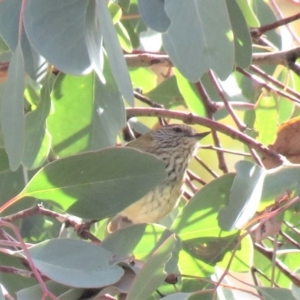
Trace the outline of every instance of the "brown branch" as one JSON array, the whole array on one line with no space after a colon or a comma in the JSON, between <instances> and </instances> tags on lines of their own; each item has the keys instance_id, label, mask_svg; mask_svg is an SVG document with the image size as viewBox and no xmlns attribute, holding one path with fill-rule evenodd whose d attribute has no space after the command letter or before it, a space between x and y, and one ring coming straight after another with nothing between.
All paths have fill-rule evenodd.
<instances>
[{"instance_id":1,"label":"brown branch","mask_svg":"<svg viewBox=\"0 0 300 300\"><path fill-rule=\"evenodd\" d=\"M273 77L267 74L257 67L253 65L250 66L250 67L252 71L253 71L266 80L270 82L279 88L283 89L284 90L290 94L294 96L300 100L300 94L286 85L287 84L284 84Z\"/></svg>"},{"instance_id":2,"label":"brown branch","mask_svg":"<svg viewBox=\"0 0 300 300\"><path fill-rule=\"evenodd\" d=\"M213 115L217 110L216 104L212 102L202 83L199 80L196 84L196 87L204 105L206 109L207 117L212 120L214 120ZM224 173L228 173L228 170L224 156L225 155L221 152L217 152L217 155L219 163L219 167ZM212 127L212 135L214 142L215 146L221 148L221 146L219 138L216 131Z\"/></svg>"},{"instance_id":3,"label":"brown branch","mask_svg":"<svg viewBox=\"0 0 300 300\"><path fill-rule=\"evenodd\" d=\"M209 71L208 73L211 80L220 97L223 101L224 105L234 121L239 130L243 132L246 130L247 126L240 121L237 115L226 98L222 89L216 77L212 71Z\"/></svg>"},{"instance_id":4,"label":"brown branch","mask_svg":"<svg viewBox=\"0 0 300 300\"><path fill-rule=\"evenodd\" d=\"M250 153L238 151L231 150L229 149L219 148L212 145L201 145L201 149L212 150L218 151L230 154L249 157L252 155Z\"/></svg>"},{"instance_id":5,"label":"brown branch","mask_svg":"<svg viewBox=\"0 0 300 300\"><path fill-rule=\"evenodd\" d=\"M99 244L101 241L95 237L92 233L89 232L89 227L90 223L88 221L87 224L78 222L71 216L67 214L60 214L56 212L46 209L40 204L39 204L31 208L27 209L26 209L17 213L1 218L2 221L11 222L26 217L33 215L38 214L44 215L55 219L61 223L65 223L66 225L74 228L80 236L86 239L88 238L89 239L93 242Z\"/></svg>"},{"instance_id":6,"label":"brown branch","mask_svg":"<svg viewBox=\"0 0 300 300\"><path fill-rule=\"evenodd\" d=\"M252 80L253 81L259 84L263 87L267 89L269 91L273 91L282 96L298 104L300 104L300 102L298 99L291 95L274 87L273 87L268 84L262 79L257 77L250 73L239 67L236 67L236 70Z\"/></svg>"},{"instance_id":7,"label":"brown branch","mask_svg":"<svg viewBox=\"0 0 300 300\"><path fill-rule=\"evenodd\" d=\"M13 231L17 238L24 252L24 256L26 257L28 264L33 273L41 288L43 292L43 299L48 296L50 298L54 300L55 300L59 299L53 295L47 288L40 274L34 264L28 249L23 240L20 233L18 228L9 222L7 222L2 219L0 219L0 226L8 227L9 228Z\"/></svg>"},{"instance_id":8,"label":"brown branch","mask_svg":"<svg viewBox=\"0 0 300 300\"><path fill-rule=\"evenodd\" d=\"M187 170L187 173L191 181L195 181L199 183L204 186L204 185L208 184L207 183L194 173L191 170Z\"/></svg>"},{"instance_id":9,"label":"brown branch","mask_svg":"<svg viewBox=\"0 0 300 300\"><path fill-rule=\"evenodd\" d=\"M14 267L6 266L1 265L0 268L0 272L5 273L13 274L16 275L21 276L27 278L35 278L35 276L33 272L28 270L20 269ZM49 280L49 278L43 275L41 275L41 278L44 280Z\"/></svg>"},{"instance_id":10,"label":"brown branch","mask_svg":"<svg viewBox=\"0 0 300 300\"><path fill-rule=\"evenodd\" d=\"M127 63L128 67L149 67L153 65L160 65L164 67L172 67L173 65L168 55L164 54L160 54L142 53L138 53L136 54L125 54L124 56Z\"/></svg>"},{"instance_id":11,"label":"brown branch","mask_svg":"<svg viewBox=\"0 0 300 300\"><path fill-rule=\"evenodd\" d=\"M278 5L276 1L278 0L270 0L270 4L272 8L278 19L284 19L284 15L281 11L281 10ZM291 27L290 24L286 24L285 26L293 38L298 44L300 44L300 40L298 36L295 32Z\"/></svg>"},{"instance_id":12,"label":"brown branch","mask_svg":"<svg viewBox=\"0 0 300 300\"><path fill-rule=\"evenodd\" d=\"M281 19L269 24L267 24L257 28L251 28L250 31L252 38L257 39L261 37L262 35L268 31L270 31L287 24L297 20L300 19L300 13L295 14L295 15Z\"/></svg>"},{"instance_id":13,"label":"brown branch","mask_svg":"<svg viewBox=\"0 0 300 300\"><path fill-rule=\"evenodd\" d=\"M141 101L142 102L152 107L161 108L163 108L163 105L157 103L153 101L147 97L143 95L142 94L135 91L134 92L134 97Z\"/></svg>"},{"instance_id":14,"label":"brown branch","mask_svg":"<svg viewBox=\"0 0 300 300\"><path fill-rule=\"evenodd\" d=\"M293 274L292 270L288 269L288 268L284 263L277 259L275 259L275 264L278 269L286 276L297 286L299 287L300 285L300 278L296 275ZM271 261L272 261L273 257L273 251L271 250L265 249L264 247L257 243L254 243L254 246L256 250L267 258Z\"/></svg>"},{"instance_id":15,"label":"brown branch","mask_svg":"<svg viewBox=\"0 0 300 300\"><path fill-rule=\"evenodd\" d=\"M296 60L300 57L300 47L297 47L292 49L283 51L279 51L268 53L254 53L252 56L252 63L256 65L266 64L277 65L282 65L287 67L294 71L297 75L300 75L299 71L299 67L300 68L298 64L296 64Z\"/></svg>"},{"instance_id":16,"label":"brown branch","mask_svg":"<svg viewBox=\"0 0 300 300\"><path fill-rule=\"evenodd\" d=\"M187 124L197 124L213 129L222 133L245 144L254 149L259 153L264 156L268 157L276 162L280 165L287 161L285 158L273 150L268 148L250 137L233 128L212 120L189 113L179 111L175 111L163 109L153 108L126 108L127 115L127 119L138 116L161 117L180 120Z\"/></svg>"},{"instance_id":17,"label":"brown branch","mask_svg":"<svg viewBox=\"0 0 300 300\"><path fill-rule=\"evenodd\" d=\"M219 176L218 174L211 169L197 156L195 156L196 161L210 174L215 178L218 178Z\"/></svg>"}]
</instances>

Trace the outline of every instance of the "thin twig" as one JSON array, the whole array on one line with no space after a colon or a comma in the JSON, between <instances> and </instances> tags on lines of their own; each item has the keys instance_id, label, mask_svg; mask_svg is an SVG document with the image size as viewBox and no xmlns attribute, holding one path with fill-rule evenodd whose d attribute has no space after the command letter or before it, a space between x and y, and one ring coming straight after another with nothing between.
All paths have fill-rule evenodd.
<instances>
[{"instance_id":1,"label":"thin twig","mask_svg":"<svg viewBox=\"0 0 300 300\"><path fill-rule=\"evenodd\" d=\"M279 7L276 1L272 0L270 2L270 3L274 11L277 16L278 19L284 19L284 16ZM286 24L285 26L288 30L292 36L295 42L296 41L300 46L300 40L298 36L295 32L291 27L290 24Z\"/></svg>"},{"instance_id":2,"label":"thin twig","mask_svg":"<svg viewBox=\"0 0 300 300\"><path fill-rule=\"evenodd\" d=\"M138 99L142 102L152 107L161 108L165 107L164 106L155 102L152 101L152 100L145 96L141 94L136 91L134 91L134 97Z\"/></svg>"},{"instance_id":3,"label":"thin twig","mask_svg":"<svg viewBox=\"0 0 300 300\"><path fill-rule=\"evenodd\" d=\"M46 209L40 204L36 205L36 206L2 218L1 220L8 222L12 222L19 219L29 216L33 215L38 214L44 215L55 219L61 223L65 223L66 225L74 228L82 237L90 239L93 242L99 244L101 241L95 237L92 233L90 233L85 223L81 223L76 221L73 217L67 214L60 214L56 212Z\"/></svg>"},{"instance_id":4,"label":"thin twig","mask_svg":"<svg viewBox=\"0 0 300 300\"><path fill-rule=\"evenodd\" d=\"M261 160L254 149L250 148L249 149L251 153L252 158L253 158L257 165L260 165L258 166L263 167L263 164Z\"/></svg>"},{"instance_id":5,"label":"thin twig","mask_svg":"<svg viewBox=\"0 0 300 300\"><path fill-rule=\"evenodd\" d=\"M298 104L300 104L300 102L298 99L291 95L283 91L282 91L275 87L272 87L260 78L257 77L250 73L239 67L236 67L236 70L252 80L253 81L259 84L263 87L270 91L271 90L276 92L277 94L282 96Z\"/></svg>"},{"instance_id":6,"label":"thin twig","mask_svg":"<svg viewBox=\"0 0 300 300\"><path fill-rule=\"evenodd\" d=\"M275 261L275 266L285 275L292 281L295 285L300 286L300 278L298 278L298 276L293 274L292 270L289 269L284 263L277 259ZM256 250L267 258L271 261L273 256L273 252L274 251L265 249L264 247L257 243L254 243L254 246Z\"/></svg>"},{"instance_id":7,"label":"thin twig","mask_svg":"<svg viewBox=\"0 0 300 300\"><path fill-rule=\"evenodd\" d=\"M219 176L218 174L211 169L197 156L195 156L196 161L210 174L215 178L218 178Z\"/></svg>"},{"instance_id":8,"label":"thin twig","mask_svg":"<svg viewBox=\"0 0 300 300\"><path fill-rule=\"evenodd\" d=\"M28 249L25 244L22 238L18 228L14 225L1 219L0 222L0 226L4 226L9 228L13 231L17 238L23 250L29 266L42 289L43 293L43 298L44 300L47 296L54 300L58 300L58 298L51 293L47 288L41 276L35 266L32 259Z\"/></svg>"},{"instance_id":9,"label":"thin twig","mask_svg":"<svg viewBox=\"0 0 300 300\"><path fill-rule=\"evenodd\" d=\"M223 148L219 148L212 145L201 145L201 149L209 150L213 150L222 152L235 155L250 157L251 155L250 153L239 151L232 150Z\"/></svg>"},{"instance_id":10,"label":"thin twig","mask_svg":"<svg viewBox=\"0 0 300 300\"><path fill-rule=\"evenodd\" d=\"M191 181L193 181L193 180L198 182L199 183L204 186L204 185L208 184L204 181L198 176L190 170L187 170L187 173L190 178Z\"/></svg>"},{"instance_id":11,"label":"thin twig","mask_svg":"<svg viewBox=\"0 0 300 300\"><path fill-rule=\"evenodd\" d=\"M292 16L282 19L278 20L272 23L267 24L257 28L251 28L250 31L251 36L256 39L262 36L265 32L270 31L282 26L300 19L300 13L298 13Z\"/></svg>"},{"instance_id":12,"label":"thin twig","mask_svg":"<svg viewBox=\"0 0 300 300\"><path fill-rule=\"evenodd\" d=\"M216 112L216 108L214 103L210 100L209 96L206 91L204 87L200 81L199 80L196 84L197 89L200 96L206 109L208 119L214 120L213 115L214 112ZM221 152L217 152L217 155L219 163L219 167L223 172L224 173L228 173L228 168L225 161L224 154ZM212 135L214 142L215 146L221 148L221 144L218 136L216 130L212 129Z\"/></svg>"},{"instance_id":13,"label":"thin twig","mask_svg":"<svg viewBox=\"0 0 300 300\"><path fill-rule=\"evenodd\" d=\"M279 232L282 237L292 245L296 248L298 248L300 251L300 246L298 242L293 239L288 235L281 230L279 231L281 232Z\"/></svg>"},{"instance_id":14,"label":"thin twig","mask_svg":"<svg viewBox=\"0 0 300 300\"><path fill-rule=\"evenodd\" d=\"M283 89L289 93L290 94L298 98L300 102L300 94L286 85L274 78L275 77L270 76L257 67L253 65L251 65L250 68L256 73L262 77L276 86Z\"/></svg>"},{"instance_id":15,"label":"thin twig","mask_svg":"<svg viewBox=\"0 0 300 300\"><path fill-rule=\"evenodd\" d=\"M231 116L239 130L243 132L246 130L247 126L239 120L239 119L235 112L232 108L230 104L226 98L222 89L216 77L212 71L209 71L208 73L211 80L221 99L222 99L225 106L227 110Z\"/></svg>"}]
</instances>

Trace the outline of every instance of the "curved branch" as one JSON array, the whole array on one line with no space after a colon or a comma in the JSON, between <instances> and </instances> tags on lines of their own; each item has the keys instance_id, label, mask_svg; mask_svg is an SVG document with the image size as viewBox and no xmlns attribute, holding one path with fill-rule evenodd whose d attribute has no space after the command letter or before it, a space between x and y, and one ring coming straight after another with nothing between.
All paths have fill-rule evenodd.
<instances>
[{"instance_id":1,"label":"curved branch","mask_svg":"<svg viewBox=\"0 0 300 300\"><path fill-rule=\"evenodd\" d=\"M267 157L271 159L281 165L286 161L283 156L263 145L252 138L231 127L225 125L212 120L195 115L195 114L178 111L173 111L164 109L154 108L140 108L126 108L127 116L128 119L138 116L147 116L168 118L181 120L185 123L190 124L198 124L218 131L249 146L249 147L254 149L263 156Z\"/></svg>"}]
</instances>

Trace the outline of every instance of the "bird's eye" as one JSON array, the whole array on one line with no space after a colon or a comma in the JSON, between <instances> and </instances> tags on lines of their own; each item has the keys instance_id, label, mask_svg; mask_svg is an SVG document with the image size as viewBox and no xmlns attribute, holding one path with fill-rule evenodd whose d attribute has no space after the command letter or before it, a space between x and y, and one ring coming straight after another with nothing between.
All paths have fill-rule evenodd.
<instances>
[{"instance_id":1,"label":"bird's eye","mask_svg":"<svg viewBox=\"0 0 300 300\"><path fill-rule=\"evenodd\" d=\"M178 133L182 132L182 129L179 127L174 127L173 130L174 132Z\"/></svg>"}]
</instances>

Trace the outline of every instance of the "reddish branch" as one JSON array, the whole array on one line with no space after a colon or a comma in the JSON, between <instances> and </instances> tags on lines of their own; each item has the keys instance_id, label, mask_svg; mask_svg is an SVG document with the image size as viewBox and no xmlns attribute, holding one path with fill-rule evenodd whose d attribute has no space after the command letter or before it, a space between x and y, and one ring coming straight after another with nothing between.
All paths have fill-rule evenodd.
<instances>
[{"instance_id":1,"label":"reddish branch","mask_svg":"<svg viewBox=\"0 0 300 300\"><path fill-rule=\"evenodd\" d=\"M91 224L90 222L84 223L78 222L72 216L65 214L60 214L56 212L46 209L40 204L34 207L27 209L24 210L14 214L1 218L2 221L8 222L12 222L19 219L37 214L39 214L47 216L55 219L61 223L65 223L67 227L73 227L81 237L86 238L84 239L89 239L93 242L99 244L101 241L94 236L94 235L90 233L89 228Z\"/></svg>"},{"instance_id":2,"label":"reddish branch","mask_svg":"<svg viewBox=\"0 0 300 300\"><path fill-rule=\"evenodd\" d=\"M290 23L299 19L300 19L300 13L295 14L295 15L278 20L272 23L268 24L255 28L251 28L250 31L252 38L257 39L261 37L262 35L268 31L270 31L278 28L284 25L286 25Z\"/></svg>"},{"instance_id":3,"label":"reddish branch","mask_svg":"<svg viewBox=\"0 0 300 300\"><path fill-rule=\"evenodd\" d=\"M276 152L270 149L243 133L233 128L210 119L198 116L194 114L178 111L173 111L164 109L152 108L126 108L127 116L128 119L138 116L144 116L161 117L181 120L185 123L190 124L198 124L212 129L220 132L249 146L249 147L254 149L263 156L267 157L273 160L279 164L283 164L286 159Z\"/></svg>"},{"instance_id":4,"label":"reddish branch","mask_svg":"<svg viewBox=\"0 0 300 300\"><path fill-rule=\"evenodd\" d=\"M200 81L196 83L196 87L200 96L205 107L208 119L209 119L213 121L214 119L213 115L217 110L215 103L209 98L209 96L202 83ZM228 173L228 168L224 157L224 153L221 152L217 152L217 155L219 163L219 167L224 173ZM212 131L212 135L214 143L216 147L221 148L221 144L219 138L215 129L211 127Z\"/></svg>"}]
</instances>

